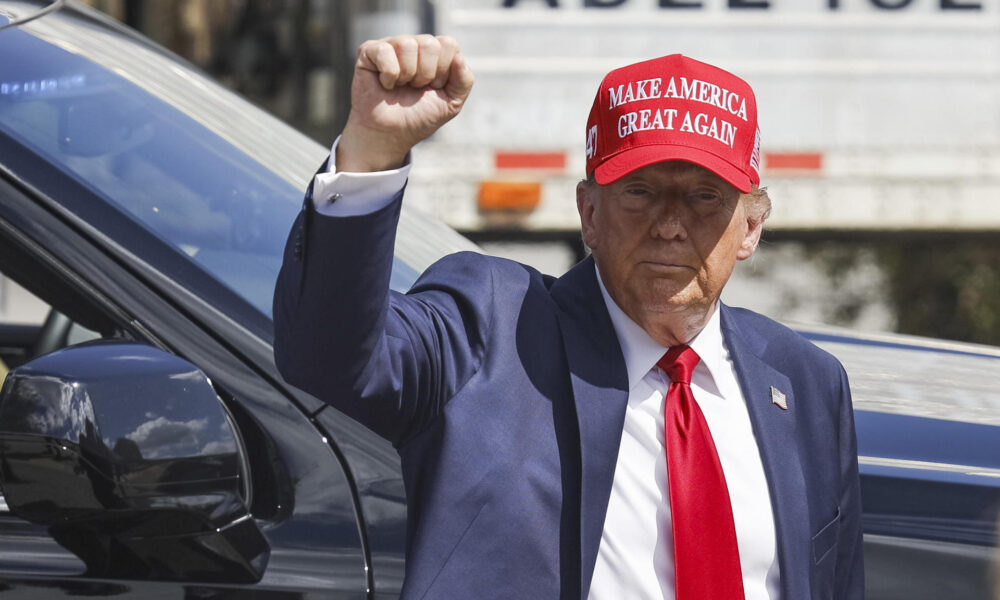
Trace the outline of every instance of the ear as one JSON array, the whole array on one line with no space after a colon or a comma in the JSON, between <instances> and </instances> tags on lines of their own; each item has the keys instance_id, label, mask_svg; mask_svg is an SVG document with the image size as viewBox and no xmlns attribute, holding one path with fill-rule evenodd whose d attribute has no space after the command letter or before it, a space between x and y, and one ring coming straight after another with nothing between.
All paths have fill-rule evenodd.
<instances>
[{"instance_id":1,"label":"ear","mask_svg":"<svg viewBox=\"0 0 1000 600\"><path fill-rule=\"evenodd\" d=\"M764 219L753 219L747 218L747 231L737 252L737 260L745 260L751 257L757 248L762 234Z\"/></svg>"},{"instance_id":2,"label":"ear","mask_svg":"<svg viewBox=\"0 0 1000 600\"><path fill-rule=\"evenodd\" d=\"M594 189L595 185L582 181L577 184L576 191L576 197L578 212L580 216L582 236L584 242L591 250L595 247L598 239L594 217L595 215L597 190Z\"/></svg>"}]
</instances>

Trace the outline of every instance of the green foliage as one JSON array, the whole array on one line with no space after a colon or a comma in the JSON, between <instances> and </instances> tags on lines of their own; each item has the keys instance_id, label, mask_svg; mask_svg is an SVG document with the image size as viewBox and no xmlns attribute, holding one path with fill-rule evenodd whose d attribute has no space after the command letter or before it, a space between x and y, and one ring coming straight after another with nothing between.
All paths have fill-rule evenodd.
<instances>
[{"instance_id":1,"label":"green foliage","mask_svg":"<svg viewBox=\"0 0 1000 600\"><path fill-rule=\"evenodd\" d=\"M904 242L878 244L875 249L886 275L888 298L896 312L898 332L996 345L1000 345L1000 240Z\"/></svg>"}]
</instances>

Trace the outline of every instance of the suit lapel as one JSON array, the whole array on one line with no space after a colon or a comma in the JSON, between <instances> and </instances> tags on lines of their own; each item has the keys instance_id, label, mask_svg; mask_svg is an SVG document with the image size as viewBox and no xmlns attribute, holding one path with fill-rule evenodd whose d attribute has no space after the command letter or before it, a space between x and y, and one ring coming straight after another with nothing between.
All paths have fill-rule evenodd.
<instances>
[{"instance_id":1,"label":"suit lapel","mask_svg":"<svg viewBox=\"0 0 1000 600\"><path fill-rule=\"evenodd\" d=\"M807 508L806 487L799 457L795 430L796 412L794 393L789 379L762 359L767 340L749 328L739 326L738 315L722 304L721 322L726 343L729 347L746 403L766 474L776 529L782 593L783 598L809 598L810 546L810 533ZM781 408L773 402L772 387L785 395L787 410Z\"/></svg>"},{"instance_id":2,"label":"suit lapel","mask_svg":"<svg viewBox=\"0 0 1000 600\"><path fill-rule=\"evenodd\" d=\"M560 307L559 319L567 356L580 436L581 478L581 581L582 597L587 597L602 533L614 475L628 398L628 381L626 367L619 343L598 286L593 260L588 258L577 265L555 283L552 289L552 297Z\"/></svg>"}]
</instances>

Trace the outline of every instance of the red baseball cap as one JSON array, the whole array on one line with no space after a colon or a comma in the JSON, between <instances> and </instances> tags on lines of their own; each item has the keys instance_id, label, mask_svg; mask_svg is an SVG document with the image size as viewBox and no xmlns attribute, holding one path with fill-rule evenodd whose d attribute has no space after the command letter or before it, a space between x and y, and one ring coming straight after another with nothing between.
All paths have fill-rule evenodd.
<instances>
[{"instance_id":1,"label":"red baseball cap","mask_svg":"<svg viewBox=\"0 0 1000 600\"><path fill-rule=\"evenodd\" d=\"M759 183L759 133L756 102L752 89L745 81L721 69L678 54L674 54L615 69L604 78L596 96L587 123L586 168L599 184L606 185L638 169L661 161L684 160L705 167L745 193Z\"/></svg>"}]
</instances>

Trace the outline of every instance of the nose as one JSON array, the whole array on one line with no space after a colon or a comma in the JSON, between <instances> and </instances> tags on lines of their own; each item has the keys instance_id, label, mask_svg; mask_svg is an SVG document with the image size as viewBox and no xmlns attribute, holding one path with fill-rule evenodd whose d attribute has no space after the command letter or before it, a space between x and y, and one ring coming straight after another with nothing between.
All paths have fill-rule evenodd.
<instances>
[{"instance_id":1,"label":"nose","mask_svg":"<svg viewBox=\"0 0 1000 600\"><path fill-rule=\"evenodd\" d=\"M653 220L650 233L655 238L667 240L683 240L687 238L687 207L681 198L666 193L657 205L657 209L653 213Z\"/></svg>"}]
</instances>

